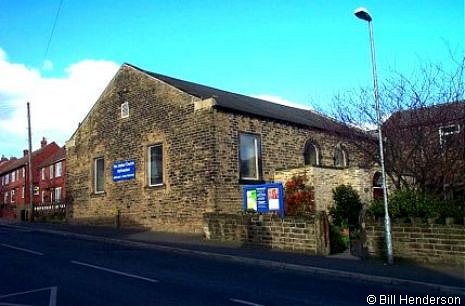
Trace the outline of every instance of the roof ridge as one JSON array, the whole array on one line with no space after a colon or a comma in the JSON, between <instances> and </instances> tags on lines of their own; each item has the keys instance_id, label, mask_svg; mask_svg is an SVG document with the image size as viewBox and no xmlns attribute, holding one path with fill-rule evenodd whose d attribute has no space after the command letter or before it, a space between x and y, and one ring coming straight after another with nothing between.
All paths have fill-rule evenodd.
<instances>
[{"instance_id":1,"label":"roof ridge","mask_svg":"<svg viewBox=\"0 0 465 306\"><path fill-rule=\"evenodd\" d=\"M255 115L266 117L273 119L282 120L294 123L301 124L318 128L334 130L334 126L342 124L328 115L326 115L314 110L298 108L246 95L241 93L237 93L185 80L146 70L126 62L123 65L133 68L149 76L164 82L184 92L201 99L212 98L219 99L216 107L226 108ZM313 117L306 120L306 116ZM294 113L287 116L286 113ZM332 127L323 125L331 125ZM326 124L322 121L327 121Z\"/></svg>"}]
</instances>

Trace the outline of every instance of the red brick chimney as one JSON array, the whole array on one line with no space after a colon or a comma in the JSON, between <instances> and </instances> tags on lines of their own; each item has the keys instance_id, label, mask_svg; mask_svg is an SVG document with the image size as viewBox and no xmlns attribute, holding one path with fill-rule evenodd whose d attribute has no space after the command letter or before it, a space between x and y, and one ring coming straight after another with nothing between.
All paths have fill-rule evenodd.
<instances>
[{"instance_id":1,"label":"red brick chimney","mask_svg":"<svg viewBox=\"0 0 465 306\"><path fill-rule=\"evenodd\" d=\"M41 148L45 147L47 145L47 141L45 137L43 137L40 144L41 144Z\"/></svg>"}]
</instances>

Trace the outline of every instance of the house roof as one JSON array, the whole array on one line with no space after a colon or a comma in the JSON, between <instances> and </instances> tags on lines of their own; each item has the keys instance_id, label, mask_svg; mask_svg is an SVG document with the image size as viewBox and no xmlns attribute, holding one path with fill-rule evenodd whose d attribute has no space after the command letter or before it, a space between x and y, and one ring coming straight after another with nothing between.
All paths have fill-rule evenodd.
<instances>
[{"instance_id":1,"label":"house roof","mask_svg":"<svg viewBox=\"0 0 465 306\"><path fill-rule=\"evenodd\" d=\"M201 99L214 98L216 102L214 107L231 111L243 113L296 124L328 131L339 132L344 130L342 124L330 118L309 110L305 110L287 106L240 94L230 92L199 84L170 77L160 74L148 71L126 63L126 65L142 72L166 83L184 92Z\"/></svg>"},{"instance_id":2,"label":"house roof","mask_svg":"<svg viewBox=\"0 0 465 306\"><path fill-rule=\"evenodd\" d=\"M57 162L64 160L66 157L66 151L65 147L60 147L55 154L52 155L39 164L38 168L41 168L49 166Z\"/></svg>"},{"instance_id":3,"label":"house roof","mask_svg":"<svg viewBox=\"0 0 465 306\"><path fill-rule=\"evenodd\" d=\"M22 157L18 159L14 160L10 159L10 163L6 164L6 166L0 168L0 175L9 172L27 164L28 162L28 155L30 154L27 154ZM57 146L55 142L46 145L32 152L32 154L31 158L33 159L47 148L47 147L52 146Z\"/></svg>"},{"instance_id":4,"label":"house roof","mask_svg":"<svg viewBox=\"0 0 465 306\"><path fill-rule=\"evenodd\" d=\"M454 102L438 104L426 107L418 108L396 112L391 115L385 123L387 125L393 124L397 126L401 125L402 127L425 125L430 125L445 124L465 120L465 101L456 101Z\"/></svg>"}]
</instances>

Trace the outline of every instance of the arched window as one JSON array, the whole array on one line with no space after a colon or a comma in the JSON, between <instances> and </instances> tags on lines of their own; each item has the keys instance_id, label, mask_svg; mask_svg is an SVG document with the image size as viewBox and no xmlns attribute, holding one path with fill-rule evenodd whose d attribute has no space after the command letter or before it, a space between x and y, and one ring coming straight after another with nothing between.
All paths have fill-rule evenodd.
<instances>
[{"instance_id":1,"label":"arched window","mask_svg":"<svg viewBox=\"0 0 465 306\"><path fill-rule=\"evenodd\" d=\"M373 199L377 200L378 199L382 199L383 197L383 183L382 176L381 172L378 171L374 173L373 180Z\"/></svg>"},{"instance_id":2,"label":"arched window","mask_svg":"<svg viewBox=\"0 0 465 306\"><path fill-rule=\"evenodd\" d=\"M304 154L304 164L307 165L317 166L320 162L320 156L318 146L312 141L308 141L305 145Z\"/></svg>"},{"instance_id":3,"label":"arched window","mask_svg":"<svg viewBox=\"0 0 465 306\"><path fill-rule=\"evenodd\" d=\"M347 160L347 154L344 148L340 145L337 145L334 152L334 166L337 167L346 167L348 163Z\"/></svg>"}]
</instances>

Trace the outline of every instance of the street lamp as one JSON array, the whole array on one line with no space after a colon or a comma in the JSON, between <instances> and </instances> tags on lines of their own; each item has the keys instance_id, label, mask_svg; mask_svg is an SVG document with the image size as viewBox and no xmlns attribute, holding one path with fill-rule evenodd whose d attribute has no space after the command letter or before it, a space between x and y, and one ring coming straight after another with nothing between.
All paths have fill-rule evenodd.
<instances>
[{"instance_id":1,"label":"street lamp","mask_svg":"<svg viewBox=\"0 0 465 306\"><path fill-rule=\"evenodd\" d=\"M372 23L372 18L366 8L360 7L354 11L355 16L362 20L367 21L369 30L369 36L371 53L373 85L375 106L377 121L378 134L379 146L380 162L382 174L383 188L383 195L385 215L384 221L387 255L388 264L393 264L393 254L390 219L388 211L387 186L384 158L383 138L382 134L379 95L377 79L375 52Z\"/></svg>"}]
</instances>

